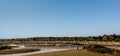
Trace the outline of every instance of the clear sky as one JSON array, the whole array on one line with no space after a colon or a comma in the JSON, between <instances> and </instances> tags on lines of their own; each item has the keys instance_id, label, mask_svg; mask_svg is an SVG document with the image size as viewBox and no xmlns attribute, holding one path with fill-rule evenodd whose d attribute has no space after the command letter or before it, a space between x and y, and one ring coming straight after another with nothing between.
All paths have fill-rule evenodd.
<instances>
[{"instance_id":1,"label":"clear sky","mask_svg":"<svg viewBox=\"0 0 120 56\"><path fill-rule=\"evenodd\" d=\"M22 38L27 37L48 36L82 36L97 35L110 34L117 33L115 34L120 34L120 0L0 0L0 38Z\"/></svg>"}]
</instances>

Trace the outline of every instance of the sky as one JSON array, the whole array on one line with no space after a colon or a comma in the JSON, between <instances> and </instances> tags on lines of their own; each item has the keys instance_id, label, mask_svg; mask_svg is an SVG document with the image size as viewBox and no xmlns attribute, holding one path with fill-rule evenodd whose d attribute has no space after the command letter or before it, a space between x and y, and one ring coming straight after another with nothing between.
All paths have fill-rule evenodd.
<instances>
[{"instance_id":1,"label":"sky","mask_svg":"<svg viewBox=\"0 0 120 56\"><path fill-rule=\"evenodd\" d=\"M92 35L92 36L108 34L120 34L120 0L0 0L0 38L17 38L36 37L45 37L56 36L60 37L65 36L88 36Z\"/></svg>"}]
</instances>

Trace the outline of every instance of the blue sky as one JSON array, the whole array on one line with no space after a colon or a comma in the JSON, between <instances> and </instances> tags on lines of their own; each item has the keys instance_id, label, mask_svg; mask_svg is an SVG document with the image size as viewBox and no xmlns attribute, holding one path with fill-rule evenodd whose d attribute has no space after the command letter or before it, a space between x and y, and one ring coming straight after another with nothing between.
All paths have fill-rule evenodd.
<instances>
[{"instance_id":1,"label":"blue sky","mask_svg":"<svg viewBox=\"0 0 120 56\"><path fill-rule=\"evenodd\" d=\"M95 35L112 34L114 33L119 34L120 32L120 0L0 0L0 38L22 38L27 37L44 36L84 36Z\"/></svg>"}]
</instances>

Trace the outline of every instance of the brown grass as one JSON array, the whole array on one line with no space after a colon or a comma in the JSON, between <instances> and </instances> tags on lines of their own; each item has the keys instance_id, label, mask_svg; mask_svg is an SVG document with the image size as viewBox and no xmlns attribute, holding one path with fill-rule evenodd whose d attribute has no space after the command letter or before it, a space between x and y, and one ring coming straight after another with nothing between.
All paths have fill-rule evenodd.
<instances>
[{"instance_id":1,"label":"brown grass","mask_svg":"<svg viewBox=\"0 0 120 56\"><path fill-rule=\"evenodd\" d=\"M27 55L30 56L113 56L108 54L103 54L91 52L86 50L67 50L65 51L59 51L55 52L43 53L39 54Z\"/></svg>"}]
</instances>

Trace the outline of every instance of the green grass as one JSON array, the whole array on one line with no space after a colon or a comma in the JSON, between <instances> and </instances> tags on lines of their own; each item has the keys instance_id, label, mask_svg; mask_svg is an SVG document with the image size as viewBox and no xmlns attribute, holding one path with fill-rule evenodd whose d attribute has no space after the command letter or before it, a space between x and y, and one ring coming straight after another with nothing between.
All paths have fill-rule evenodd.
<instances>
[{"instance_id":1,"label":"green grass","mask_svg":"<svg viewBox=\"0 0 120 56\"><path fill-rule=\"evenodd\" d=\"M21 53L25 53L30 52L39 51L41 49L37 49L33 48L31 49L27 48L25 49L12 49L0 50L0 54L12 54Z\"/></svg>"},{"instance_id":2,"label":"green grass","mask_svg":"<svg viewBox=\"0 0 120 56\"><path fill-rule=\"evenodd\" d=\"M103 54L92 52L85 50L67 50L65 51L59 51L55 52L43 53L39 54L27 55L30 56L113 56L108 54Z\"/></svg>"}]
</instances>

